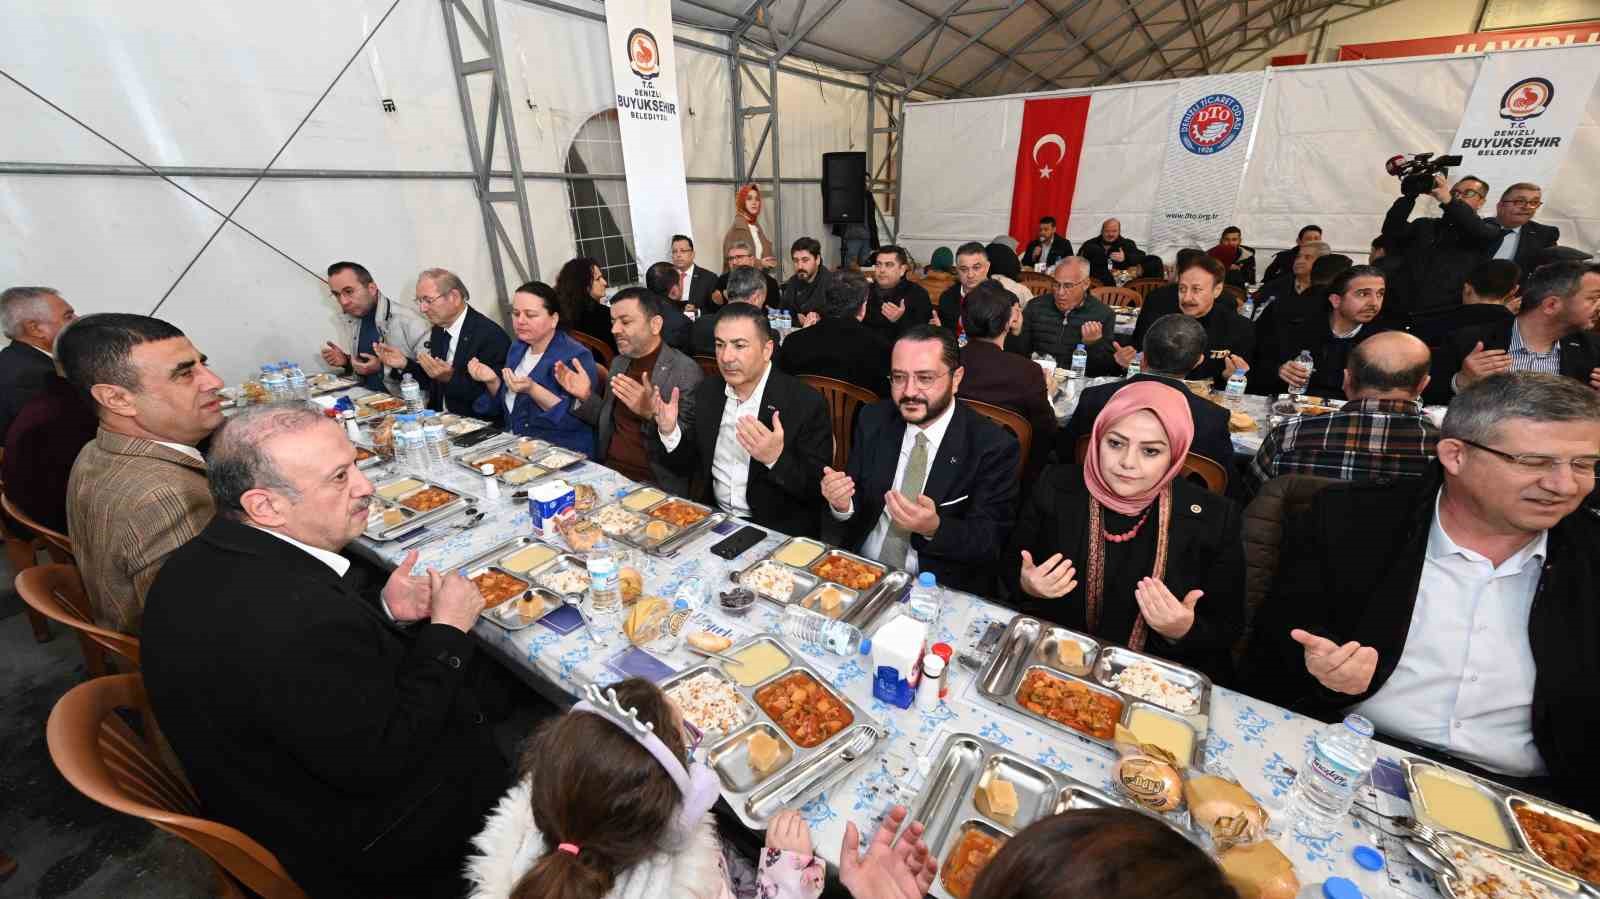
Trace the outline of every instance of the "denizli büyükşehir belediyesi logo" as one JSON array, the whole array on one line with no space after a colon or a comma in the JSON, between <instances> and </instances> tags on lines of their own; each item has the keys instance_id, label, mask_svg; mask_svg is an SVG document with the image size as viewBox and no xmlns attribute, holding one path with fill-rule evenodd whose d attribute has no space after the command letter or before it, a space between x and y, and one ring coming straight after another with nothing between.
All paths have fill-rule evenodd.
<instances>
[{"instance_id":1,"label":"denizli b\u00fcy\u00fck\u015fehir belediyesi logo","mask_svg":"<svg viewBox=\"0 0 1600 899\"><path fill-rule=\"evenodd\" d=\"M649 30L642 28L634 28L627 37L627 50L630 67L634 73L647 82L658 76L660 72L659 48L656 40Z\"/></svg>"},{"instance_id":2,"label":"denizli b\u00fcy\u00fck\u015fehir belediyesi logo","mask_svg":"<svg viewBox=\"0 0 1600 899\"><path fill-rule=\"evenodd\" d=\"M1553 83L1547 79L1540 77L1524 78L1510 86L1502 97L1499 113L1502 118L1514 122L1521 122L1543 114L1553 99Z\"/></svg>"},{"instance_id":3,"label":"denizli b\u00fcy\u00fck\u015fehir belediyesi logo","mask_svg":"<svg viewBox=\"0 0 1600 899\"><path fill-rule=\"evenodd\" d=\"M1198 155L1210 155L1226 149L1243 130L1245 115L1241 104L1234 97L1224 94L1212 94L1195 101L1185 112L1180 121L1179 139L1185 150Z\"/></svg>"}]
</instances>

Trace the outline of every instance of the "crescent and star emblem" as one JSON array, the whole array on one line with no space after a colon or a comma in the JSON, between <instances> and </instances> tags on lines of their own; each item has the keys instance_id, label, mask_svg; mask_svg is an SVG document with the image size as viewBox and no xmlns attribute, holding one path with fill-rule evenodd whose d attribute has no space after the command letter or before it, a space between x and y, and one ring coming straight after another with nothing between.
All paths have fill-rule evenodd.
<instances>
[{"instance_id":1,"label":"crescent and star emblem","mask_svg":"<svg viewBox=\"0 0 1600 899\"><path fill-rule=\"evenodd\" d=\"M1032 158L1035 163L1039 163L1039 154L1041 149L1052 144L1058 148L1058 155L1057 164L1065 158L1067 148L1064 140L1059 134L1051 133L1041 136L1032 147ZM1040 179L1048 179L1052 173L1051 166L1047 163L1041 166L1039 172Z\"/></svg>"}]
</instances>

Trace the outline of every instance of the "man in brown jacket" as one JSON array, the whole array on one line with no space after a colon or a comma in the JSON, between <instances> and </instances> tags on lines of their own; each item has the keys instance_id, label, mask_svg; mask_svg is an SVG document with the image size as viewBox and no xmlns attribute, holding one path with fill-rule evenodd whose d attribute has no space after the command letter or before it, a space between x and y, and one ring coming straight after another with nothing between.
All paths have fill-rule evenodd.
<instances>
[{"instance_id":1,"label":"man in brown jacket","mask_svg":"<svg viewBox=\"0 0 1600 899\"><path fill-rule=\"evenodd\" d=\"M96 438L82 449L73 466L67 489L68 529L96 623L126 633L139 634L146 593L167 556L200 532L213 517L214 509L207 485L205 461L196 446L222 423L220 379L206 367L206 359L180 330L165 321L133 314L106 313L81 317L59 337L55 350L68 380L91 397L100 423Z\"/></svg>"}]
</instances>

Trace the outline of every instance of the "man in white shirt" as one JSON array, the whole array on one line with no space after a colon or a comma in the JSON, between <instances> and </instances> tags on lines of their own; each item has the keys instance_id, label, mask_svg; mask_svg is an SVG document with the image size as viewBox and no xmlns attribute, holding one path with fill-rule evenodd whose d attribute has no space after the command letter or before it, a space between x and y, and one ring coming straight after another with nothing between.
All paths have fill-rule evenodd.
<instances>
[{"instance_id":1,"label":"man in white shirt","mask_svg":"<svg viewBox=\"0 0 1600 899\"><path fill-rule=\"evenodd\" d=\"M248 408L220 428L211 445L210 490L220 514L198 536L169 557L148 598L142 660L151 705L208 814L263 841L310 895L460 895L460 852L509 779L472 679L475 642L469 633L485 603L477 588L460 573L412 573L413 552L373 594L364 595L340 551L366 527L374 492L341 428L307 404ZM403 632L390 619L425 622Z\"/></svg>"},{"instance_id":2,"label":"man in white shirt","mask_svg":"<svg viewBox=\"0 0 1600 899\"><path fill-rule=\"evenodd\" d=\"M510 338L499 324L468 305L470 294L460 278L448 270L435 268L424 270L417 279L415 302L423 317L432 325L425 350L419 351L414 359L409 359L399 347L381 342L375 345L375 353L383 365L409 373L418 381L428 399L429 409L463 415L474 415L474 404L482 390L468 371L468 360L474 358L494 372L503 369L510 346ZM490 416L496 420L502 416L497 406Z\"/></svg>"},{"instance_id":3,"label":"man in white shirt","mask_svg":"<svg viewBox=\"0 0 1600 899\"><path fill-rule=\"evenodd\" d=\"M730 301L716 316L714 344L719 374L704 379L694 389L694 401L681 416L679 391L655 401L654 417L669 467L683 474L693 474L695 483L708 483L717 506L728 513L790 535L817 536L819 521L817 496L822 469L832 459L832 429L826 401L814 389L770 364L775 345L762 307L746 303Z\"/></svg>"},{"instance_id":4,"label":"man in white shirt","mask_svg":"<svg viewBox=\"0 0 1600 899\"><path fill-rule=\"evenodd\" d=\"M913 572L931 571L942 585L970 591L992 590L998 559L1015 521L1019 482L1020 447L1016 438L955 399L963 374L956 338L949 330L931 324L914 326L896 341L891 354L890 398L860 409L846 472L826 468L820 487L834 519L846 522L845 545L890 565Z\"/></svg>"},{"instance_id":5,"label":"man in white shirt","mask_svg":"<svg viewBox=\"0 0 1600 899\"><path fill-rule=\"evenodd\" d=\"M1595 466L1600 460L1600 395L1569 379L1542 373L1518 372L1487 377L1454 398L1440 431L1439 476L1413 480L1334 485L1317 495L1307 515L1286 530L1276 584L1256 626L1248 691L1302 711L1331 718L1351 711L1371 718L1383 738L1503 778L1527 779L1523 785L1592 810L1600 796L1589 770L1600 742L1600 684L1594 676L1594 660L1600 653L1600 608L1595 601L1600 580L1600 522L1582 503L1595 487Z\"/></svg>"},{"instance_id":6,"label":"man in white shirt","mask_svg":"<svg viewBox=\"0 0 1600 899\"><path fill-rule=\"evenodd\" d=\"M692 238L683 234L675 234L670 241L671 262L679 279L678 301L680 309L686 306L694 306L698 310L704 310L711 305L711 296L716 287L718 275L695 264L695 248Z\"/></svg>"}]
</instances>

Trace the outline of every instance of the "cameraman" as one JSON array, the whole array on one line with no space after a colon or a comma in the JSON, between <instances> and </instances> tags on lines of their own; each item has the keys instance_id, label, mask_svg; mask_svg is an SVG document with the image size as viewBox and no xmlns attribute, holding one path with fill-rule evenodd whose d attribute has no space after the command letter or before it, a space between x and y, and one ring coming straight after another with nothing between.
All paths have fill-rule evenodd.
<instances>
[{"instance_id":1,"label":"cameraman","mask_svg":"<svg viewBox=\"0 0 1600 899\"><path fill-rule=\"evenodd\" d=\"M1480 257L1476 234L1480 227L1477 214L1490 188L1483 180L1471 175L1460 178L1452 188L1441 174L1434 173L1430 180L1427 175L1412 175L1401 180L1402 194L1388 210L1382 229L1389 254L1403 258L1383 311L1386 320L1403 326L1413 314L1459 304L1462 284ZM1424 191L1440 204L1441 217L1409 220L1418 198Z\"/></svg>"}]
</instances>

